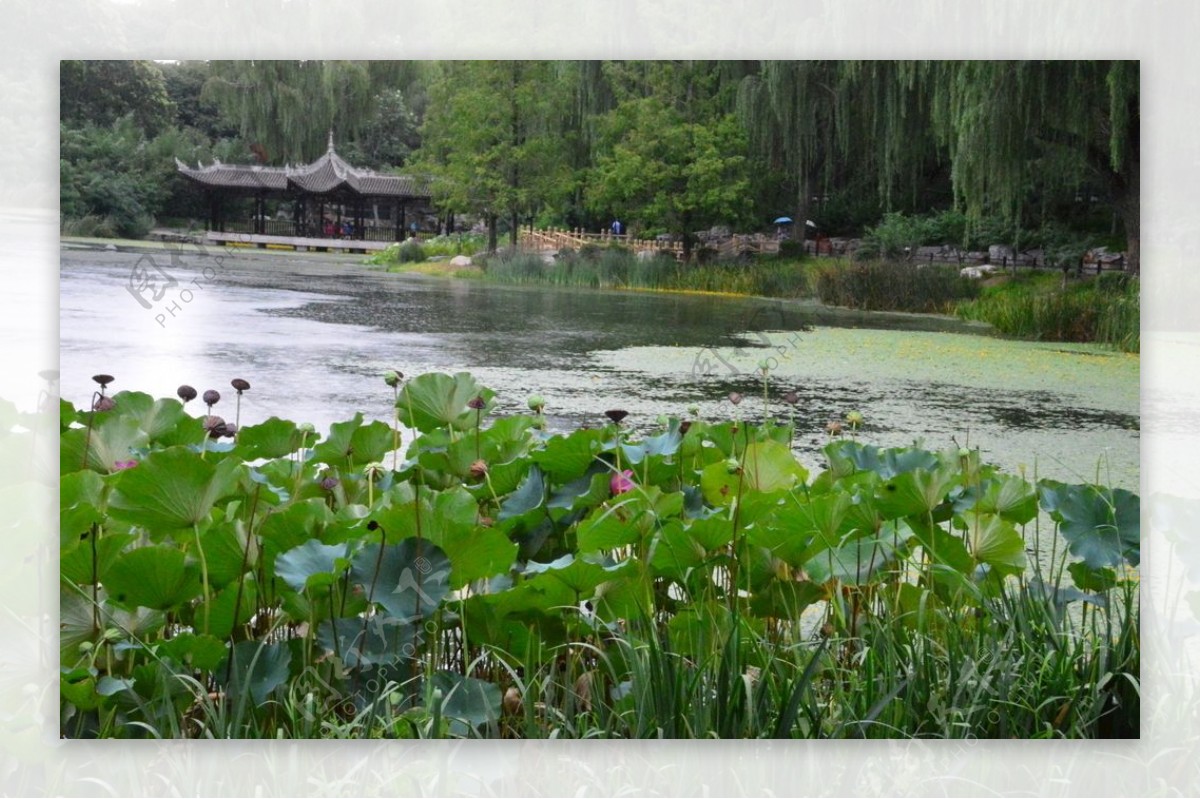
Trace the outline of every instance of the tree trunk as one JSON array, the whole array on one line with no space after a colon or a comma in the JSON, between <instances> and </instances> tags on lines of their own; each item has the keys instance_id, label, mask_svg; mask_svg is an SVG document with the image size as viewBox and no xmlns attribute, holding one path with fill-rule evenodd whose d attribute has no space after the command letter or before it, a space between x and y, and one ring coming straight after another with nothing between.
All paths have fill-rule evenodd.
<instances>
[{"instance_id":1,"label":"tree trunk","mask_svg":"<svg viewBox=\"0 0 1200 799\"><path fill-rule=\"evenodd\" d=\"M518 240L518 231L519 219L518 214L514 209L510 216L510 231L509 236L511 248L516 249Z\"/></svg>"},{"instance_id":2,"label":"tree trunk","mask_svg":"<svg viewBox=\"0 0 1200 799\"><path fill-rule=\"evenodd\" d=\"M812 180L806 176L801 180L793 222L792 239L798 243L801 253L804 253L804 244L809 233L807 222L809 217Z\"/></svg>"},{"instance_id":3,"label":"tree trunk","mask_svg":"<svg viewBox=\"0 0 1200 799\"><path fill-rule=\"evenodd\" d=\"M1140 164L1135 156L1130 160L1126 181L1121 194L1115 198L1115 205L1122 219L1126 236L1128 261L1125 269L1131 275L1140 276Z\"/></svg>"},{"instance_id":4,"label":"tree trunk","mask_svg":"<svg viewBox=\"0 0 1200 799\"><path fill-rule=\"evenodd\" d=\"M487 216L488 238L487 243L487 253L494 254L498 248L498 218L496 214L489 213Z\"/></svg>"}]
</instances>

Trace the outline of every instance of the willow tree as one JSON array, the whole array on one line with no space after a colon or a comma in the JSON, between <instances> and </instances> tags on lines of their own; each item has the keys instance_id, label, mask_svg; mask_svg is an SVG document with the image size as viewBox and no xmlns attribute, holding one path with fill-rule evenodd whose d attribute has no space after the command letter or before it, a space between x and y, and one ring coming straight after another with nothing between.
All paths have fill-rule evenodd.
<instances>
[{"instance_id":1,"label":"willow tree","mask_svg":"<svg viewBox=\"0 0 1200 799\"><path fill-rule=\"evenodd\" d=\"M838 151L838 113L841 107L841 87L838 61L763 61L757 73L741 80L737 98L738 114L747 132L751 151L767 168L781 174L794 199L793 215L798 235L804 236L805 222L810 216L810 199L818 188L827 188L833 174L835 155Z\"/></svg>"},{"instance_id":2,"label":"willow tree","mask_svg":"<svg viewBox=\"0 0 1200 799\"><path fill-rule=\"evenodd\" d=\"M400 71L409 68L404 62L251 60L253 61L211 61L211 76L205 84L202 97L215 102L225 117L239 129L243 138L252 143L261 160L276 163L310 161L324 152L330 130L346 142L372 117L378 92L396 80Z\"/></svg>"},{"instance_id":3,"label":"willow tree","mask_svg":"<svg viewBox=\"0 0 1200 799\"><path fill-rule=\"evenodd\" d=\"M1140 117L1139 64L1133 61L970 61L966 62L930 62L925 67L934 130L948 149L955 197L971 217L994 212L1010 218L1018 217L1030 191L1076 190L1083 185L1097 186L1123 224L1127 242L1130 271L1140 271Z\"/></svg>"}]
</instances>

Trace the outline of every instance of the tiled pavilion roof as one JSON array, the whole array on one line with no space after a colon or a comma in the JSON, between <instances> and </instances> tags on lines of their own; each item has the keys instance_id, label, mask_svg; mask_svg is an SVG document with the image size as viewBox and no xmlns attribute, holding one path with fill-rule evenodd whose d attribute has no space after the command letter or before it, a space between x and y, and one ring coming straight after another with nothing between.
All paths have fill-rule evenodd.
<instances>
[{"instance_id":1,"label":"tiled pavilion roof","mask_svg":"<svg viewBox=\"0 0 1200 799\"><path fill-rule=\"evenodd\" d=\"M271 167L256 165L234 165L222 163L218 160L207 166L190 167L176 158L177 170L186 177L206 187L254 191L297 192L322 195L342 191L368 197L429 198L430 192L422 180L409 176L378 174L372 170L353 167L335 152L331 135L326 153L310 164L297 166Z\"/></svg>"}]
</instances>

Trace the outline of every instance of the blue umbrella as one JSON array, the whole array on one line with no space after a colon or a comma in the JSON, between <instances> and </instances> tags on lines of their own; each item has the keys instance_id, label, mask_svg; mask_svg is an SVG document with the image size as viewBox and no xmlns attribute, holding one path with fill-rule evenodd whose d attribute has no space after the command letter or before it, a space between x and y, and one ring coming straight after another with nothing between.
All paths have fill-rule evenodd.
<instances>
[{"instance_id":1,"label":"blue umbrella","mask_svg":"<svg viewBox=\"0 0 1200 799\"><path fill-rule=\"evenodd\" d=\"M774 220L773 224L789 224L793 222L793 218L782 216Z\"/></svg>"}]
</instances>

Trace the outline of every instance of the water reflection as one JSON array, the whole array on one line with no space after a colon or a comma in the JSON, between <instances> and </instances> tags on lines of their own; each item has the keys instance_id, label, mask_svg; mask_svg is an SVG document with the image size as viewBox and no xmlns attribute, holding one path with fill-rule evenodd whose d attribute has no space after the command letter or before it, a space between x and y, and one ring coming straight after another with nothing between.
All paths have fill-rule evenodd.
<instances>
[{"instance_id":1,"label":"water reflection","mask_svg":"<svg viewBox=\"0 0 1200 799\"><path fill-rule=\"evenodd\" d=\"M367 418L390 419L390 390L382 383L382 372L470 371L498 393L500 413L524 412L528 393L544 395L550 424L563 429L602 422L603 411L616 405L631 410L630 425L646 429L659 414L680 414L694 402L708 418L725 418L733 411L725 399L731 390L746 394L743 417L761 416L762 385L755 369L759 359L773 357L773 397L787 389L799 393L797 450L813 459L825 441L825 425L854 407L868 410L868 440L885 445L905 445L922 438L929 447L974 439L1010 468L1028 458L1094 461L1115 448L1122 482L1137 484L1137 406L1080 407L1077 392L1009 387L995 381L944 383L923 369L929 331L978 333L978 327L938 317L833 311L814 304L691 295L528 288L364 272L354 263L262 255L180 258L170 264L183 286L215 273L178 312L162 319L138 306L123 288L137 254L72 251L63 255L61 275L61 364L63 397L82 405L90 394L89 375L103 371L118 376L113 389L135 389L172 397L179 383L227 391L232 377L244 377L255 387L243 399L244 422L275 416L312 422L322 429L361 410ZM866 331L889 330L886 346L917 351L912 364L881 378L878 369L858 367L841 348L825 354L818 370L804 359L812 357L807 327L864 330L864 351L875 345ZM768 413L786 418L789 410L773 398ZM1071 359L1071 350L1052 357Z\"/></svg>"}]
</instances>

